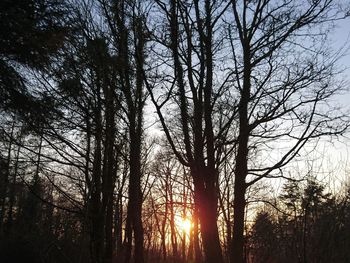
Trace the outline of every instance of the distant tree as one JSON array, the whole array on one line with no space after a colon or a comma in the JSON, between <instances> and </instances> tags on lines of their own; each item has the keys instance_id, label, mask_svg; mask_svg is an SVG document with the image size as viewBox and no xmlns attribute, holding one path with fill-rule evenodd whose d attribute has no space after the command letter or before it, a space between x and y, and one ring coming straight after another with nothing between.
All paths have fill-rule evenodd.
<instances>
[{"instance_id":1,"label":"distant tree","mask_svg":"<svg viewBox=\"0 0 350 263\"><path fill-rule=\"evenodd\" d=\"M281 243L281 257L289 258L290 262L301 260L302 256L301 242L302 240L302 216L303 214L301 204L302 203L303 189L301 182L290 180L283 186L282 193L279 198L281 205L286 208L281 210L286 213L279 216L279 226L278 230L280 238L279 242Z\"/></svg>"},{"instance_id":2,"label":"distant tree","mask_svg":"<svg viewBox=\"0 0 350 263\"><path fill-rule=\"evenodd\" d=\"M326 188L314 178L309 178L306 183L302 182L289 182L283 187L284 191L279 198L281 205L279 210L275 215L278 220L275 224L275 230L277 239L278 249L274 253L274 258L279 262L344 262L348 259L348 255L341 244L348 244L349 240L343 233L348 224L343 221L346 217L347 198L338 196L338 198L326 192Z\"/></svg>"},{"instance_id":3,"label":"distant tree","mask_svg":"<svg viewBox=\"0 0 350 263\"><path fill-rule=\"evenodd\" d=\"M249 240L250 252L253 257L253 262L260 263L265 263L274 262L276 254L278 254L277 249L278 251L278 239L276 229L276 223L272 219L270 214L266 212L259 212L256 216L254 223L251 230L251 234L249 236Z\"/></svg>"}]
</instances>

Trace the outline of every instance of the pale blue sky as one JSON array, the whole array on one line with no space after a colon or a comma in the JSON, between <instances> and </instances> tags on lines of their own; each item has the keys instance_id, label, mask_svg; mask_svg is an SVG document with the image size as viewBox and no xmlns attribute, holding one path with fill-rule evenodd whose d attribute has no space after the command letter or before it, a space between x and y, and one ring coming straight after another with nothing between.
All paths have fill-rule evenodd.
<instances>
[{"instance_id":1,"label":"pale blue sky","mask_svg":"<svg viewBox=\"0 0 350 263\"><path fill-rule=\"evenodd\" d=\"M342 67L346 67L347 68L345 72L344 76L349 83L347 84L349 85L348 90L344 96L340 96L339 99L341 104L350 109L350 18L346 18L348 19L341 20L337 23L336 27L332 33L331 32L331 37L332 43L334 40L334 49L345 47L347 48L346 53L341 59L339 62Z\"/></svg>"}]
</instances>

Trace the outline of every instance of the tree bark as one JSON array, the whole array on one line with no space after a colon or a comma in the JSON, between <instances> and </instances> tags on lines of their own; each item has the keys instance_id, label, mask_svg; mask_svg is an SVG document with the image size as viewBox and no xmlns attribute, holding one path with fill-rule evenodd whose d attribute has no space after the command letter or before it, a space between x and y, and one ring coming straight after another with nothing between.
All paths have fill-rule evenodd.
<instances>
[{"instance_id":1,"label":"tree bark","mask_svg":"<svg viewBox=\"0 0 350 263\"><path fill-rule=\"evenodd\" d=\"M171 185L169 191L170 199L170 225L171 237L171 241L172 247L173 257L176 261L178 258L178 248L176 231L175 226L175 215L174 208L173 191ZM170 176L170 169L168 169L167 172Z\"/></svg>"},{"instance_id":2,"label":"tree bark","mask_svg":"<svg viewBox=\"0 0 350 263\"><path fill-rule=\"evenodd\" d=\"M112 263L114 247L113 241L113 224L114 216L113 209L115 182L116 182L117 160L114 147L115 143L116 130L115 123L115 116L116 108L115 108L113 87L106 75L104 78L104 85L105 105L105 130L104 153L103 167L102 188L102 209L104 217L105 246L104 251L104 263Z\"/></svg>"},{"instance_id":3,"label":"tree bark","mask_svg":"<svg viewBox=\"0 0 350 263\"><path fill-rule=\"evenodd\" d=\"M217 174L215 167L215 159L214 138L212 120L212 77L213 77L212 30L210 5L210 1L205 1L205 19L201 18L197 0L195 1L196 13L196 17L198 24L198 31L200 39L200 59L201 69L198 92L192 91L194 107L194 127L193 131L194 137L194 153L192 153L192 146L189 128L190 118L188 112L188 103L185 89L184 72L180 59L179 48L179 24L177 12L179 7L177 1L172 0L170 7L170 23L171 45L172 54L174 61L174 71L179 90L179 103L184 146L195 188L195 203L199 209L198 218L200 222L203 245L205 257L205 262L223 262L217 223ZM205 124L204 132L202 123ZM205 161L204 155L208 160Z\"/></svg>"},{"instance_id":4,"label":"tree bark","mask_svg":"<svg viewBox=\"0 0 350 263\"><path fill-rule=\"evenodd\" d=\"M0 160L1 161L0 166L1 169L0 174L0 184L1 182L0 189L0 236L3 232L3 228L5 217L6 204L6 200L8 189L9 177L11 170L11 164L10 166L11 160L11 155L13 139L15 123L14 121L12 124L10 136L9 140L9 144L8 148L7 157L6 161ZM5 166L6 167L1 167L1 166Z\"/></svg>"},{"instance_id":5,"label":"tree bark","mask_svg":"<svg viewBox=\"0 0 350 263\"><path fill-rule=\"evenodd\" d=\"M199 241L199 219L198 221L199 210L196 204L195 205L194 209L193 224L193 232L194 246L195 258L195 262L198 263L202 262L202 254Z\"/></svg>"},{"instance_id":6,"label":"tree bark","mask_svg":"<svg viewBox=\"0 0 350 263\"><path fill-rule=\"evenodd\" d=\"M9 197L9 207L7 223L5 235L6 234L12 233L11 232L13 221L13 209L15 201L15 195L17 179L18 168L19 164L19 160L20 146L17 146L17 151L16 155L14 171L12 181L10 188Z\"/></svg>"},{"instance_id":7,"label":"tree bark","mask_svg":"<svg viewBox=\"0 0 350 263\"><path fill-rule=\"evenodd\" d=\"M102 262L104 253L103 249L104 245L104 232L103 225L104 221L101 204L102 186L101 178L102 178L102 135L103 130L102 125L102 115L101 117L102 106L100 89L98 86L96 95L97 97L97 104L94 111L96 130L94 135L95 139L94 157L93 161L92 174L91 187L90 192L91 192L88 206L89 208L89 214L91 222L91 230L90 237L91 235L90 245L92 263L93 262L99 263Z\"/></svg>"},{"instance_id":8,"label":"tree bark","mask_svg":"<svg viewBox=\"0 0 350 263\"><path fill-rule=\"evenodd\" d=\"M238 263L244 263L244 252L243 254L244 246L244 223L245 207L246 203L245 198L245 183L239 180L235 180L234 195L234 217L233 236L231 250L232 248L231 262Z\"/></svg>"},{"instance_id":9,"label":"tree bark","mask_svg":"<svg viewBox=\"0 0 350 263\"><path fill-rule=\"evenodd\" d=\"M212 262L223 262L219 236L217 224L217 198L216 191L213 180L210 176L206 183L203 182L201 177L194 173L195 197L195 204L198 208L198 212L202 239L205 257L205 262L209 263ZM205 175L207 171L203 170L201 176Z\"/></svg>"},{"instance_id":10,"label":"tree bark","mask_svg":"<svg viewBox=\"0 0 350 263\"><path fill-rule=\"evenodd\" d=\"M238 110L239 116L239 126L238 149L236 160L234 194L234 224L233 228L232 251L231 262L244 263L244 256L243 252L244 248L244 219L246 203L245 196L247 186L246 183L246 178L248 174L248 141L250 130L248 116L248 106L250 98L251 80L251 71L249 41L243 41L244 63L243 89L241 93L241 97Z\"/></svg>"}]
</instances>

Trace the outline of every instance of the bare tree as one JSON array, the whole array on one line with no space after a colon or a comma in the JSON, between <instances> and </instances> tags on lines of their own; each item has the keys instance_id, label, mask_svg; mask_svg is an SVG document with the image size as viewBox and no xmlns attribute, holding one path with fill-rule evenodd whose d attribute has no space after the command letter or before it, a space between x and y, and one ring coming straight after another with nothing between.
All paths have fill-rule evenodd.
<instances>
[{"instance_id":1,"label":"bare tree","mask_svg":"<svg viewBox=\"0 0 350 263\"><path fill-rule=\"evenodd\" d=\"M237 152L235 159L234 216L233 238L231 262L244 262L243 248L244 244L244 219L246 203L245 196L246 188L264 178L277 177L283 177L282 168L292 161L309 141L325 136L342 134L349 125L342 113L334 110L327 105L328 100L341 88L341 84L333 80L337 72L335 66L337 55L331 53L325 43L327 36L325 29L329 23L342 17L337 5L338 1L328 0L306 1L280 1L261 0L257 1L232 1L232 24L228 26L234 76L236 81L233 85L239 102L237 116L238 123ZM273 148L278 149L273 159L269 153ZM268 162L262 160L270 155Z\"/></svg>"},{"instance_id":2,"label":"bare tree","mask_svg":"<svg viewBox=\"0 0 350 263\"><path fill-rule=\"evenodd\" d=\"M112 44L117 53L117 61L118 87L121 92L121 96L119 104L125 115L125 121L127 126L129 143L129 178L128 185L129 189L125 239L125 254L124 262L130 262L132 251L132 245L134 242L134 253L133 258L134 262L144 262L144 243L142 217L142 205L143 201L141 185L142 175L142 156L143 134L144 130L143 125L143 113L146 97L144 90L143 79L144 49L147 38L145 31L145 17L143 13L143 6L140 1L122 1L115 3L111 1L101 1L101 7L103 11L104 19L106 19L109 33L112 37Z\"/></svg>"},{"instance_id":3,"label":"bare tree","mask_svg":"<svg viewBox=\"0 0 350 263\"><path fill-rule=\"evenodd\" d=\"M230 99L222 96L227 88L226 77L222 78L216 75L215 68L217 64L216 60L222 53L220 34L222 33L221 20L229 5L226 1L161 1L156 0L156 3L162 15L160 19L162 24L155 24L159 28L152 31L154 42L151 53L153 57L150 69L151 73L147 72L148 89L151 93L151 98L156 108L163 129L175 155L182 164L189 167L194 186L194 197L197 214L195 215L199 220L206 262L222 262L223 260L217 225L218 180L219 154L222 144L222 138L226 133L232 121L231 117L223 118L223 125L218 127L214 116L218 113L218 105ZM166 107L176 113L171 116L171 125L164 111ZM228 106L227 111L233 110ZM159 86L161 90L156 89Z\"/></svg>"}]
</instances>

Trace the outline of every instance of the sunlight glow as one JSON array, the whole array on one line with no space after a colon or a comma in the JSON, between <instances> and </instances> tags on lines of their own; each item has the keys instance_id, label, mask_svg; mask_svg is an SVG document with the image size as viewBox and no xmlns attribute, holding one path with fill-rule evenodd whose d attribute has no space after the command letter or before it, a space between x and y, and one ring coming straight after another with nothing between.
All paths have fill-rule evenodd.
<instances>
[{"instance_id":1,"label":"sunlight glow","mask_svg":"<svg viewBox=\"0 0 350 263\"><path fill-rule=\"evenodd\" d=\"M180 230L187 233L188 234L189 234L192 226L192 222L187 218L179 218L178 222L177 220L177 225Z\"/></svg>"}]
</instances>

